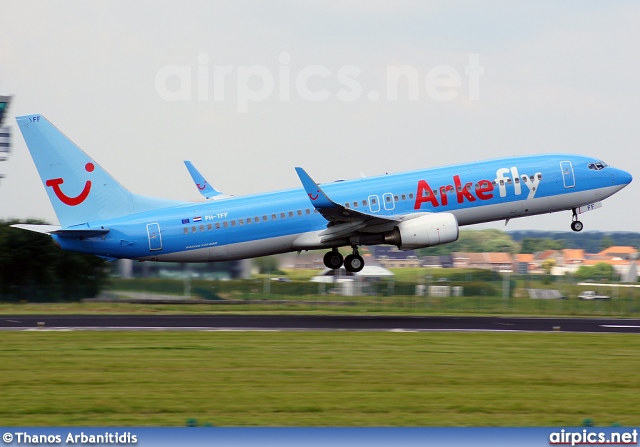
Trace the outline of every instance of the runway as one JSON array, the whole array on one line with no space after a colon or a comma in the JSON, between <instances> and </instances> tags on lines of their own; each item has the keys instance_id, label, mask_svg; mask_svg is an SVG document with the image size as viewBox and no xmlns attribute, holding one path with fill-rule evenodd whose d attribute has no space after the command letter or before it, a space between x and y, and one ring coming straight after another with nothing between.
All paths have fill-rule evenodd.
<instances>
[{"instance_id":1,"label":"runway","mask_svg":"<svg viewBox=\"0 0 640 447\"><path fill-rule=\"evenodd\" d=\"M581 318L526 318L514 317L390 316L348 316L234 315L39 315L0 315L0 330L217 330L322 331L490 331L569 332L633 333L640 333L640 319Z\"/></svg>"}]
</instances>

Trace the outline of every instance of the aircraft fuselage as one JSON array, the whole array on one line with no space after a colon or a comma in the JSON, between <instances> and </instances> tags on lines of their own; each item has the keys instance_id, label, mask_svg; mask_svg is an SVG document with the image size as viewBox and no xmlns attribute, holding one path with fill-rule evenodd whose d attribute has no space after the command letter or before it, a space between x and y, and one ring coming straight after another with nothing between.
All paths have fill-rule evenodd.
<instances>
[{"instance_id":1,"label":"aircraft fuselage","mask_svg":"<svg viewBox=\"0 0 640 447\"><path fill-rule=\"evenodd\" d=\"M351 210L382 217L410 217L417 213L452 213L460 226L573 209L599 202L620 190L631 181L631 176L624 171L601 164L602 168L596 170L597 159L570 154L546 154L492 160L322 184L322 191L335 202ZM299 188L288 190L181 205L133 214L101 221L89 222L87 228L109 228L109 233L85 238L73 238L54 234L53 238L62 248L114 258L163 261L198 262L233 260L299 250L330 248L349 244L353 236L327 241L308 236L327 229L327 221L313 205L314 195ZM386 228L364 228L356 232L369 234L390 229Z\"/></svg>"}]
</instances>

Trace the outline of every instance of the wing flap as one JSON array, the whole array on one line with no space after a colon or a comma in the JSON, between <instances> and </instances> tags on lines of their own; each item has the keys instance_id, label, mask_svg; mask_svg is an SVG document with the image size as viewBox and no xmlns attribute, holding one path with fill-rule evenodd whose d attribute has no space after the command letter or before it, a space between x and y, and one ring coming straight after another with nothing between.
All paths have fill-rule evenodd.
<instances>
[{"instance_id":1,"label":"wing flap","mask_svg":"<svg viewBox=\"0 0 640 447\"><path fill-rule=\"evenodd\" d=\"M346 223L338 224L330 226L318 234L321 242L328 242L332 240L343 238L356 232L364 228L367 225L363 222L348 222Z\"/></svg>"}]
</instances>

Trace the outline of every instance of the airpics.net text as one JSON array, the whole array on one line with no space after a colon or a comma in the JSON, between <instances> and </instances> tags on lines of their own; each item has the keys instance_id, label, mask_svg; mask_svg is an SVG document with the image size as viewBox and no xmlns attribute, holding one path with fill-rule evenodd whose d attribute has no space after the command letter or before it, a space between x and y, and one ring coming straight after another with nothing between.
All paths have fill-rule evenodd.
<instances>
[{"instance_id":1,"label":"airpics.net text","mask_svg":"<svg viewBox=\"0 0 640 447\"><path fill-rule=\"evenodd\" d=\"M391 102L406 101L418 101L425 98L442 103L459 99L464 90L469 101L480 101L480 76L484 74L484 68L480 63L480 55L475 53L468 54L468 64L459 68L450 65L436 65L423 72L413 65L387 65L381 78L384 85L377 89L370 89L365 93L363 85L365 76L363 70L355 65L343 65L333 69L324 65L315 64L296 67L289 53L283 52L278 56L278 65L275 69L262 65L211 65L208 53L198 53L196 65L167 65L159 69L155 77L155 89L160 98L166 101L209 101L222 102L235 97L237 113L249 112L249 104L264 101L273 98L284 103L295 98L312 102L322 102L333 98L346 102L359 101L364 95L369 102L384 100Z\"/></svg>"}]
</instances>

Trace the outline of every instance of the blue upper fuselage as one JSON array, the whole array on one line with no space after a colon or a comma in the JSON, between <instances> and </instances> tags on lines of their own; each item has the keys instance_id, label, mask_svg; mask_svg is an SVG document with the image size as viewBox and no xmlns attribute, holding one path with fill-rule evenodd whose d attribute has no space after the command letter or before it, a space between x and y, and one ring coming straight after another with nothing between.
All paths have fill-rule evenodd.
<instances>
[{"instance_id":1,"label":"blue upper fuselage","mask_svg":"<svg viewBox=\"0 0 640 447\"><path fill-rule=\"evenodd\" d=\"M470 224L570 209L601 200L613 194L631 182L631 174L609 166L597 159L569 154L546 154L481 161L451 166L330 183L320 185L325 194L334 202L352 210L371 215L401 217L416 213L450 212L456 216L460 225ZM325 229L328 222L313 206L313 197L302 188L174 206L97 222L89 222L89 228L109 228L106 235L78 239L53 235L62 248L118 258L145 258L173 253L186 252L262 240L277 240L282 247L276 245L254 255L291 251L290 241L277 239Z\"/></svg>"}]
</instances>

